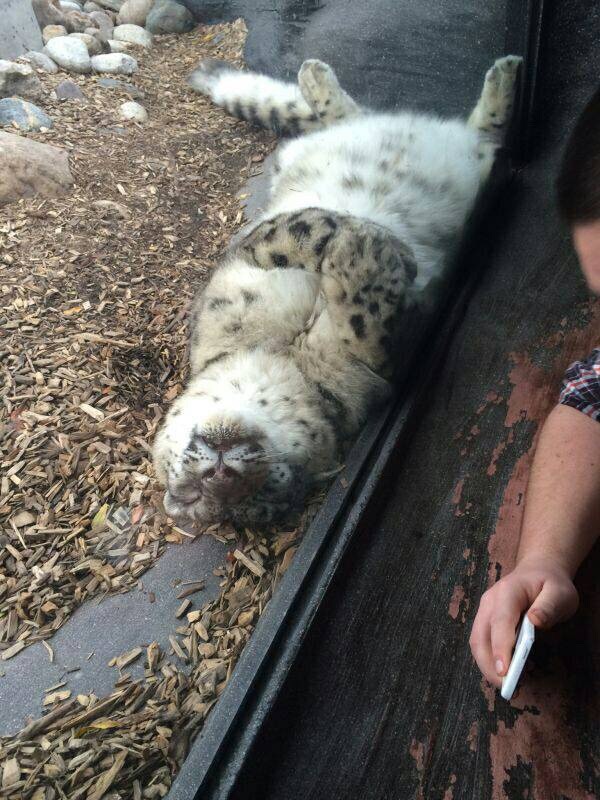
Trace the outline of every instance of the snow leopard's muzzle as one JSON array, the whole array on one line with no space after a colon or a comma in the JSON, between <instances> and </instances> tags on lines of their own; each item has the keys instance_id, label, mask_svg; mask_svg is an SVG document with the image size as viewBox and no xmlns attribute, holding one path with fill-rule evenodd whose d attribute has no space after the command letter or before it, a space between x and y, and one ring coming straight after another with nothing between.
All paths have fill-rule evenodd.
<instances>
[{"instance_id":1,"label":"snow leopard's muzzle","mask_svg":"<svg viewBox=\"0 0 600 800\"><path fill-rule=\"evenodd\" d=\"M176 520L191 520L203 525L230 520L238 524L266 523L284 518L303 499L306 481L298 469L266 452L263 446L253 439L205 432L195 432L181 457L173 460L168 467L166 479L166 490L163 502L165 511Z\"/></svg>"}]
</instances>

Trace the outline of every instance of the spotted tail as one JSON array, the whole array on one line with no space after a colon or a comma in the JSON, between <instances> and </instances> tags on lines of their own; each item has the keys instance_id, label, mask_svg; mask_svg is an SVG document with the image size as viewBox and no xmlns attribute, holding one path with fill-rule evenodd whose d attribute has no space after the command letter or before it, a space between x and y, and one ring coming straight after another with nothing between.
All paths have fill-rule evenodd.
<instances>
[{"instance_id":1,"label":"spotted tail","mask_svg":"<svg viewBox=\"0 0 600 800\"><path fill-rule=\"evenodd\" d=\"M215 104L225 109L232 115L261 127L269 129L280 135L297 135L324 127L323 123L307 103L297 85L276 80L257 73L240 71L227 62L214 59L203 60L186 82L196 91L210 97Z\"/></svg>"}]
</instances>

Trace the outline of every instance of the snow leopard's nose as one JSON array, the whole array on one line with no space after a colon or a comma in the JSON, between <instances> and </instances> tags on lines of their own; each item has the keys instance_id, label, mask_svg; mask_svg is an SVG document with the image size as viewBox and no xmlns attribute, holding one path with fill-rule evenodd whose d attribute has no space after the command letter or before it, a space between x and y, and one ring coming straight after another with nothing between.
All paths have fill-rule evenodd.
<instances>
[{"instance_id":1,"label":"snow leopard's nose","mask_svg":"<svg viewBox=\"0 0 600 800\"><path fill-rule=\"evenodd\" d=\"M239 477L237 471L228 465L223 460L223 453L221 450L217 462L214 466L207 469L202 472L201 477L202 481L211 481L215 483L226 483Z\"/></svg>"}]
</instances>

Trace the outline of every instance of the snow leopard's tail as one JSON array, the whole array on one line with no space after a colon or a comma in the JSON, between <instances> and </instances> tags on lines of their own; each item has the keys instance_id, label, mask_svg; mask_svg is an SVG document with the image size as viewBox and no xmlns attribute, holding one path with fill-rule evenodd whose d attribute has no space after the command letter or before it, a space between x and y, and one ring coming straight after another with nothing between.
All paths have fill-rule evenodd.
<instances>
[{"instance_id":1,"label":"snow leopard's tail","mask_svg":"<svg viewBox=\"0 0 600 800\"><path fill-rule=\"evenodd\" d=\"M304 98L298 85L279 81L257 73L240 71L227 62L214 59L208 59L201 62L194 72L188 77L188 84L196 91L210 97L215 104L221 106L232 115L273 131L280 135L297 135L324 127L323 121L311 108Z\"/></svg>"}]
</instances>

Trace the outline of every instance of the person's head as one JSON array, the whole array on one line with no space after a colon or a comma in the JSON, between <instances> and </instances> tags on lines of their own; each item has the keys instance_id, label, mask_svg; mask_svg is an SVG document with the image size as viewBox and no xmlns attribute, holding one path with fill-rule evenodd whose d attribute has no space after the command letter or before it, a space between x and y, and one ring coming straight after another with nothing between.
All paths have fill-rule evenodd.
<instances>
[{"instance_id":1,"label":"person's head","mask_svg":"<svg viewBox=\"0 0 600 800\"><path fill-rule=\"evenodd\" d=\"M566 146L557 182L558 207L562 216L572 229L574 244L578 254L582 270L590 288L595 294L600 294L600 89L598 89L588 103L579 118Z\"/></svg>"}]
</instances>

